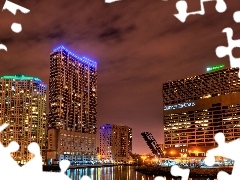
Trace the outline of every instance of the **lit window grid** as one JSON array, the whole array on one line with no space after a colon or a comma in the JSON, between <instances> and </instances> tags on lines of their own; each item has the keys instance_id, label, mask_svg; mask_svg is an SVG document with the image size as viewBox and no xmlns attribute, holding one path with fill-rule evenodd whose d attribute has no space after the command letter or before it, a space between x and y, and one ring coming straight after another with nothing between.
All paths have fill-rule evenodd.
<instances>
[{"instance_id":1,"label":"lit window grid","mask_svg":"<svg viewBox=\"0 0 240 180\"><path fill-rule=\"evenodd\" d=\"M164 105L172 105L178 103L182 103L195 100L230 94L234 93L238 93L240 88L240 81L238 77L238 68L227 68L225 69L197 76L190 77L183 79L175 81L168 82L163 84L163 93ZM189 145L196 144L196 142L201 145L211 145L215 143L213 136L214 134L206 136L197 136L196 129L193 128L188 130L193 132L189 133L185 128L191 128L186 125L181 125L184 123L192 123L194 124L193 119L197 121L196 116L186 117L185 113L181 114L164 115L165 139L166 147L172 147L180 145ZM219 131L218 125L221 127L223 132L227 133L228 138L227 139L228 141L234 138L238 137L239 133L236 117L232 117L235 119L230 123L234 125L234 129L231 130L229 123L231 122L222 122L221 117L219 117L219 123L212 123L213 120L209 117L205 117L205 120L209 123L204 125L210 128L213 128L212 125L216 127ZM226 116L232 116L228 114L225 115L226 107L224 107L223 112L220 113ZM181 141L175 135L182 134L183 138L180 135ZM206 138L212 137L212 141L206 141ZM182 117L185 117L185 122L182 122ZM219 114L219 110L212 113ZM230 130L225 130L225 128L230 128ZM197 133L201 133L201 131L198 127L199 132ZM206 110L208 111L211 113L211 110ZM203 117L199 117L200 120ZM222 126L221 123L225 123ZM208 133L213 131L207 131ZM235 112L238 114L238 111ZM233 109L232 107L229 109ZM197 129L196 125L194 125ZM197 137L199 138L197 141ZM231 133L234 132L234 134Z\"/></svg>"},{"instance_id":2,"label":"lit window grid","mask_svg":"<svg viewBox=\"0 0 240 180\"><path fill-rule=\"evenodd\" d=\"M7 145L14 140L18 142L20 146L20 150L13 154L14 158L20 163L25 163L32 158L32 154L28 152L27 147L31 142L36 142L39 144L41 151L45 148L45 138L46 116L46 85L40 81L28 80L0 79L0 123L2 124L5 122L11 124L1 135L0 139L3 144Z\"/></svg>"},{"instance_id":3,"label":"lit window grid","mask_svg":"<svg viewBox=\"0 0 240 180\"><path fill-rule=\"evenodd\" d=\"M222 105L215 106L215 110L210 110L206 109L201 111L187 112L179 114L170 114L164 116L164 130L165 148L185 146L187 147L196 146L216 146L217 144L214 139L215 134L218 132L222 132L225 134L227 143L228 142L240 137L240 104L235 105L227 106L220 106ZM214 115L218 114L217 115L218 122L214 122ZM221 113L218 112L221 111Z\"/></svg>"},{"instance_id":4,"label":"lit window grid","mask_svg":"<svg viewBox=\"0 0 240 180\"><path fill-rule=\"evenodd\" d=\"M174 81L170 81L163 84L163 101L164 105L173 105L179 103L184 103L190 101L206 98L222 95L231 93L240 92L240 80L238 77L239 68L225 68L225 69L213 72L195 76L190 77Z\"/></svg>"},{"instance_id":5,"label":"lit window grid","mask_svg":"<svg viewBox=\"0 0 240 180\"><path fill-rule=\"evenodd\" d=\"M58 130L52 129L48 131L48 138L49 136L48 143L48 149L51 150L55 150L60 154L64 154L66 153L78 155L88 154L95 155L96 153L96 135L87 133L73 132L65 130Z\"/></svg>"},{"instance_id":6,"label":"lit window grid","mask_svg":"<svg viewBox=\"0 0 240 180\"><path fill-rule=\"evenodd\" d=\"M50 94L49 99L50 103L49 122L49 128L55 128L73 130L78 132L91 133L96 134L96 118L97 112L96 108L97 102L97 75L95 67L91 67L83 63L80 63L75 57L71 56L67 51L62 50L52 53L50 57Z\"/></svg>"},{"instance_id":7,"label":"lit window grid","mask_svg":"<svg viewBox=\"0 0 240 180\"><path fill-rule=\"evenodd\" d=\"M100 127L100 155L102 159L116 161L123 161L127 162L129 160L131 151L132 151L132 128L125 126L119 126L111 124L107 124Z\"/></svg>"}]
</instances>

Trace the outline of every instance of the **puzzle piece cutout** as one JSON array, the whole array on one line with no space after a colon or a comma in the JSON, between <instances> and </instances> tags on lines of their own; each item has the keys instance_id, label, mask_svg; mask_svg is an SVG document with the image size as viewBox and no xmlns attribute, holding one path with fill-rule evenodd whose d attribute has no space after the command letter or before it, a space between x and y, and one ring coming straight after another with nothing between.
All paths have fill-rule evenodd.
<instances>
[{"instance_id":1,"label":"puzzle piece cutout","mask_svg":"<svg viewBox=\"0 0 240 180\"><path fill-rule=\"evenodd\" d=\"M7 9L8 10L15 15L16 15L17 10L20 10L21 12L26 14L26 13L30 12L30 10L21 6L11 2L7 0L6 1L3 7L3 10Z\"/></svg>"},{"instance_id":2,"label":"puzzle piece cutout","mask_svg":"<svg viewBox=\"0 0 240 180\"><path fill-rule=\"evenodd\" d=\"M232 52L233 48L238 47L240 47L240 39L236 40L234 40L232 39L233 35L233 31L232 29L228 27L228 28L223 29L222 33L223 32L225 32L227 37L228 45L228 47L222 46L218 46L216 49L216 55L220 58L224 57L228 55L229 57L230 62L230 66L233 68L236 67L240 68L240 58L234 58L234 55L233 57ZM238 74L238 75L240 79L240 70Z\"/></svg>"},{"instance_id":3,"label":"puzzle piece cutout","mask_svg":"<svg viewBox=\"0 0 240 180\"><path fill-rule=\"evenodd\" d=\"M59 165L61 170L61 172L43 172L42 169L42 158L40 152L40 148L38 144L34 142L33 142L28 145L28 151L35 155L34 156L31 160L24 165L25 166L20 167L14 159L12 158L11 154L12 152L16 152L19 148L19 144L17 142L13 141L6 147L4 147L0 141L0 168L1 170L0 179L3 179L7 177L7 179L12 180L21 179L28 180L32 180L35 176L38 179L53 180L51 179L66 180L72 180L65 173L69 166L70 166L70 162L68 160L64 160L60 161ZM0 126L0 132L1 132L8 127L8 124L4 124Z\"/></svg>"},{"instance_id":4,"label":"puzzle piece cutout","mask_svg":"<svg viewBox=\"0 0 240 180\"><path fill-rule=\"evenodd\" d=\"M21 11L21 12L26 14L26 13L30 12L30 10L21 6L11 2L7 0L6 0L2 10L9 10L12 14L16 15L17 10ZM18 23L14 22L13 24L12 22L11 28L13 32L18 33L22 31L22 25ZM7 48L4 44L0 44L0 51L1 49L7 51Z\"/></svg>"},{"instance_id":5,"label":"puzzle piece cutout","mask_svg":"<svg viewBox=\"0 0 240 180\"><path fill-rule=\"evenodd\" d=\"M153 179L156 180L164 180L164 177L160 176L157 176Z\"/></svg>"},{"instance_id":6,"label":"puzzle piece cutout","mask_svg":"<svg viewBox=\"0 0 240 180\"><path fill-rule=\"evenodd\" d=\"M172 175L176 177L177 176L181 176L182 177L181 180L188 180L190 172L190 169L183 169L176 165L174 165L172 166L170 171Z\"/></svg>"},{"instance_id":7,"label":"puzzle piece cutout","mask_svg":"<svg viewBox=\"0 0 240 180\"><path fill-rule=\"evenodd\" d=\"M1 125L0 128L0 133L4 130L10 125L6 123L5 123Z\"/></svg>"},{"instance_id":8,"label":"puzzle piece cutout","mask_svg":"<svg viewBox=\"0 0 240 180\"><path fill-rule=\"evenodd\" d=\"M31 169L32 169L30 173L33 174L37 173L41 173L42 171L42 157L40 153L40 149L39 145L35 142L33 142L28 145L28 151L34 155L34 158L33 158L29 161L23 166L22 165L22 170L28 172L30 168Z\"/></svg>"},{"instance_id":9,"label":"puzzle piece cutout","mask_svg":"<svg viewBox=\"0 0 240 180\"><path fill-rule=\"evenodd\" d=\"M181 180L188 180L190 172L190 169L183 169L176 165L174 165L172 166L170 171L172 175L176 177L180 176L182 177ZM165 179L161 176L156 176L154 180L163 180Z\"/></svg>"},{"instance_id":10,"label":"puzzle piece cutout","mask_svg":"<svg viewBox=\"0 0 240 180\"><path fill-rule=\"evenodd\" d=\"M11 26L12 31L16 33L18 33L22 31L22 27L21 24L17 23L13 23Z\"/></svg>"},{"instance_id":11,"label":"puzzle piece cutout","mask_svg":"<svg viewBox=\"0 0 240 180\"><path fill-rule=\"evenodd\" d=\"M240 11L236 11L233 16L234 20L236 23L240 23Z\"/></svg>"},{"instance_id":12,"label":"puzzle piece cutout","mask_svg":"<svg viewBox=\"0 0 240 180\"><path fill-rule=\"evenodd\" d=\"M224 12L225 10L226 12L227 7L225 2L223 1L225 0L200 0L200 4L201 8L199 11L191 12L187 12L187 10L188 6L186 1L185 0L181 0L176 3L176 9L178 10L178 14L174 14L174 16L182 22L185 22L187 17L190 15L194 15L197 14L201 15L205 14L204 4L202 3L212 1L216 1L216 4L215 9L220 13Z\"/></svg>"},{"instance_id":13,"label":"puzzle piece cutout","mask_svg":"<svg viewBox=\"0 0 240 180\"><path fill-rule=\"evenodd\" d=\"M0 44L0 51L1 49L7 51L7 47L3 44Z\"/></svg>"},{"instance_id":14,"label":"puzzle piece cutout","mask_svg":"<svg viewBox=\"0 0 240 180\"><path fill-rule=\"evenodd\" d=\"M234 160L234 165L232 170L232 174L230 175L227 173L223 171L220 171L217 176L217 179L220 180L227 180L225 179L231 180L235 180L239 179L240 175L240 170L239 172L240 166L240 155L239 151L240 147L240 139L237 139L233 141L226 143L225 141L225 137L223 133L217 133L215 136L215 141L218 143L218 147L216 148L210 149L212 150L207 151L207 154L205 160L204 160L206 165L211 166L215 163L215 156L221 156L230 159Z\"/></svg>"},{"instance_id":15,"label":"puzzle piece cutout","mask_svg":"<svg viewBox=\"0 0 240 180\"><path fill-rule=\"evenodd\" d=\"M88 176L84 175L81 179L82 180L90 180L92 179Z\"/></svg>"},{"instance_id":16,"label":"puzzle piece cutout","mask_svg":"<svg viewBox=\"0 0 240 180\"><path fill-rule=\"evenodd\" d=\"M0 163L1 175L7 177L10 175L12 176L12 175L14 176L12 172L12 168L15 169L19 172L19 166L16 161L12 158L11 153L18 151L19 147L19 144L17 142L13 141L6 147L5 148L1 142L0 143ZM1 132L8 127L9 124L6 124L6 123L0 126L0 132ZM11 168L9 168L10 166Z\"/></svg>"},{"instance_id":17,"label":"puzzle piece cutout","mask_svg":"<svg viewBox=\"0 0 240 180\"><path fill-rule=\"evenodd\" d=\"M112 3L117 1L121 1L119 0L105 0L105 3Z\"/></svg>"}]
</instances>

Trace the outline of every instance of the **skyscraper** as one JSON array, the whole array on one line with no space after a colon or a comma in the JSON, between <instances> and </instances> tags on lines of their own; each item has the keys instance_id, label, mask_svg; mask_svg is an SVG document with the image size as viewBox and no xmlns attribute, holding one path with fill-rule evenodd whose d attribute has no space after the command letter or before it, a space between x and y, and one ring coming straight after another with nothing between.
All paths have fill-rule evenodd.
<instances>
[{"instance_id":1,"label":"skyscraper","mask_svg":"<svg viewBox=\"0 0 240 180\"><path fill-rule=\"evenodd\" d=\"M12 76L2 76L0 79L0 124L7 123L9 124L8 128L3 131L0 135L0 140L4 145L8 145L12 141L17 141L20 146L20 150L12 154L14 158L18 163L24 164L32 158L32 156L27 149L28 145L32 142L37 142L42 150L45 149L45 140L46 134L45 130L46 124L46 85L38 78L21 75L16 75ZM45 159L44 154L42 151L43 159Z\"/></svg>"},{"instance_id":2,"label":"skyscraper","mask_svg":"<svg viewBox=\"0 0 240 180\"><path fill-rule=\"evenodd\" d=\"M227 68L223 69L223 66L216 66L207 69L208 73L193 76L178 80L167 82L163 84L163 98L164 108L163 112L164 116L164 134L166 155L173 156L181 156L178 154L187 154L191 156L202 156L206 155L206 151L218 145L215 141L214 137L216 133L221 132L225 134L227 143L228 142L240 137L240 80L238 77L239 68Z\"/></svg>"},{"instance_id":3,"label":"skyscraper","mask_svg":"<svg viewBox=\"0 0 240 180\"><path fill-rule=\"evenodd\" d=\"M97 99L97 63L84 57L80 58L62 46L59 47L50 54L50 70L49 93L49 98L48 135L49 139L48 141L50 157L53 159L62 159L67 157L69 160L79 162L79 161L90 160L92 155L96 153L96 133ZM75 143L74 148L70 149L66 149L69 143L73 145L74 141ZM70 152L76 157L74 160L68 155L64 156ZM54 140L50 137L55 137L55 136L59 137ZM68 139L68 136L72 137L72 140ZM68 141L67 143L62 143Z\"/></svg>"},{"instance_id":4,"label":"skyscraper","mask_svg":"<svg viewBox=\"0 0 240 180\"><path fill-rule=\"evenodd\" d=\"M130 154L132 150L132 128L131 128L127 126L120 126L112 124L105 124L100 127L100 155L101 159L107 162L119 162L128 163L130 159L131 159Z\"/></svg>"}]
</instances>

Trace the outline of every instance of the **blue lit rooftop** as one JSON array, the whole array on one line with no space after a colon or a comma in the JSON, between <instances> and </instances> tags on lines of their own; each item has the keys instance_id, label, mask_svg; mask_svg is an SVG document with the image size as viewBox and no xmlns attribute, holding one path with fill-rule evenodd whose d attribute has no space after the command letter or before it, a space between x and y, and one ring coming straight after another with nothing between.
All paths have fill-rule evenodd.
<instances>
[{"instance_id":1,"label":"blue lit rooftop","mask_svg":"<svg viewBox=\"0 0 240 180\"><path fill-rule=\"evenodd\" d=\"M66 51L70 54L76 58L80 61L84 63L90 65L88 66L97 67L97 63L96 62L85 57L80 57L76 55L72 52L63 46L60 46L53 50L53 52L54 52L58 51L62 49Z\"/></svg>"}]
</instances>

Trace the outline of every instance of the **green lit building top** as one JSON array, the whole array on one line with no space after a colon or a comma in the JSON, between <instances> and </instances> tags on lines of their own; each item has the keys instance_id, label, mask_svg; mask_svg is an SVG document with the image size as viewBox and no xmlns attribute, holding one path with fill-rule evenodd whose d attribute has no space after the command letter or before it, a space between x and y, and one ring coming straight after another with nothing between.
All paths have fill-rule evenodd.
<instances>
[{"instance_id":1,"label":"green lit building top","mask_svg":"<svg viewBox=\"0 0 240 180\"><path fill-rule=\"evenodd\" d=\"M226 66L223 64L221 64L219 65L207 67L207 72L210 72L219 70L224 68Z\"/></svg>"},{"instance_id":2,"label":"green lit building top","mask_svg":"<svg viewBox=\"0 0 240 180\"><path fill-rule=\"evenodd\" d=\"M29 80L42 81L40 79L35 77L22 75L10 75L6 76L2 76L1 79L8 79L23 80Z\"/></svg>"}]
</instances>

